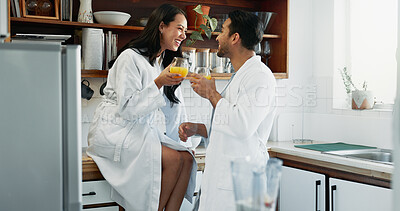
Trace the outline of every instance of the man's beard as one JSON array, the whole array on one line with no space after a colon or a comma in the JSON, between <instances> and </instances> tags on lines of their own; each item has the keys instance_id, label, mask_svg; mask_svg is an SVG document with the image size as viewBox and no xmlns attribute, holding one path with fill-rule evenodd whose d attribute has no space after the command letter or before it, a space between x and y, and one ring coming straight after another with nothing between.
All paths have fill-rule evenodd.
<instances>
[{"instance_id":1,"label":"man's beard","mask_svg":"<svg viewBox=\"0 0 400 211\"><path fill-rule=\"evenodd\" d=\"M225 46L220 46L220 47L217 53L217 56L222 57L226 57L227 52L226 48L223 47Z\"/></svg>"}]
</instances>

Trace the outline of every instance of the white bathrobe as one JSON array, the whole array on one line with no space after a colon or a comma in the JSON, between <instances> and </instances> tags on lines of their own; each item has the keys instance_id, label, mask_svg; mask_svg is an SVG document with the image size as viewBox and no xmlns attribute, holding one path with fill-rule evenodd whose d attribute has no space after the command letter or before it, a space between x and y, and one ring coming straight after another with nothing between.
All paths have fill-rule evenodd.
<instances>
[{"instance_id":1,"label":"white bathrobe","mask_svg":"<svg viewBox=\"0 0 400 211\"><path fill-rule=\"evenodd\" d=\"M245 62L225 88L221 93L222 97L214 110L211 125L211 131L208 139L209 143L206 150L205 169L202 179L201 189L200 204L199 210L204 211L220 211L224 210L235 211L235 206L230 161L236 158L250 157L255 162L266 162L269 157L267 152L266 143L270 133L274 119L276 107L275 106L275 94L276 80L268 67L262 63L260 56L254 56ZM210 130L209 124L207 125L208 131Z\"/></svg>"},{"instance_id":2,"label":"white bathrobe","mask_svg":"<svg viewBox=\"0 0 400 211\"><path fill-rule=\"evenodd\" d=\"M163 69L157 61L152 67L146 58L130 48L120 54L120 55L109 72L104 99L98 106L95 113L93 122L89 129L87 154L93 158L104 177L112 186L111 197L128 211L153 211L158 209L161 186L161 144L176 150L192 152L181 144L178 135L178 126L186 120L186 112L180 87L174 92L181 102L170 107L170 101L163 95L163 89L158 89L154 81ZM194 160L191 176L185 197L190 201L192 200L195 184L197 165ZM158 129L154 122L164 118L159 116L158 108L165 114L166 134Z\"/></svg>"}]
</instances>

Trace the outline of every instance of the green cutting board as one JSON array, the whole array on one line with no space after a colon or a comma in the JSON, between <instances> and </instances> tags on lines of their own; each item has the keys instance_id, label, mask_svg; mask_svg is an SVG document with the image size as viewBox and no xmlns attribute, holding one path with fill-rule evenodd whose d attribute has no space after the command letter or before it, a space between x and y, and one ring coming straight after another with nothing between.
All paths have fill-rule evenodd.
<instances>
[{"instance_id":1,"label":"green cutting board","mask_svg":"<svg viewBox=\"0 0 400 211\"><path fill-rule=\"evenodd\" d=\"M320 144L299 145L295 145L295 147L300 148L314 150L324 152L329 151L348 150L368 149L374 149L377 147L364 146L362 145L348 144L340 142L336 143Z\"/></svg>"}]
</instances>

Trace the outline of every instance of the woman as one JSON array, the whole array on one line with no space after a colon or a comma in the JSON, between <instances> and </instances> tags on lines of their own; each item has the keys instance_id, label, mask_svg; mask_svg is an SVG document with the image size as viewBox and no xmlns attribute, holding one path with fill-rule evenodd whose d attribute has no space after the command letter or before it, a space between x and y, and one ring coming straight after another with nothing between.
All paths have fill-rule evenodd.
<instances>
[{"instance_id":1,"label":"woman","mask_svg":"<svg viewBox=\"0 0 400 211\"><path fill-rule=\"evenodd\" d=\"M181 55L180 44L186 37L187 23L185 14L181 9L165 3L151 13L147 25L139 37L130 41L126 46L122 48L118 57L109 72L107 84L104 90L105 96L103 100L96 109L94 120L89 130L88 141L89 145L87 152L97 164L103 176L112 186L112 199L122 206L127 210L179 210L184 196L190 201L193 195L195 178L197 167L192 154L179 142L178 131L178 126L185 121L185 111L181 90L179 86L183 79L179 74L169 73L169 66L173 57ZM164 113L166 122L166 133L161 132L152 120L159 119L157 111L160 109Z\"/></svg>"}]
</instances>

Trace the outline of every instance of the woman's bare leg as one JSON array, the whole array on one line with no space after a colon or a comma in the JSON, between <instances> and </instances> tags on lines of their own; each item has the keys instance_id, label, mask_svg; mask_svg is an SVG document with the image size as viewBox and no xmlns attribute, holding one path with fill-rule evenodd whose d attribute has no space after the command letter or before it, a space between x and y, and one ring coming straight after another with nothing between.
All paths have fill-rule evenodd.
<instances>
[{"instance_id":1,"label":"woman's bare leg","mask_svg":"<svg viewBox=\"0 0 400 211\"><path fill-rule=\"evenodd\" d=\"M191 154L185 151L181 151L179 152L183 160L183 165L177 182L173 190L165 208L165 211L177 211L179 210L186 192L192 168L193 162L193 158Z\"/></svg>"},{"instance_id":2,"label":"woman's bare leg","mask_svg":"<svg viewBox=\"0 0 400 211\"><path fill-rule=\"evenodd\" d=\"M161 186L161 190L158 211L162 211L166 205L176 185L181 171L184 163L181 155L179 152L164 146L162 146L162 171Z\"/></svg>"}]
</instances>

